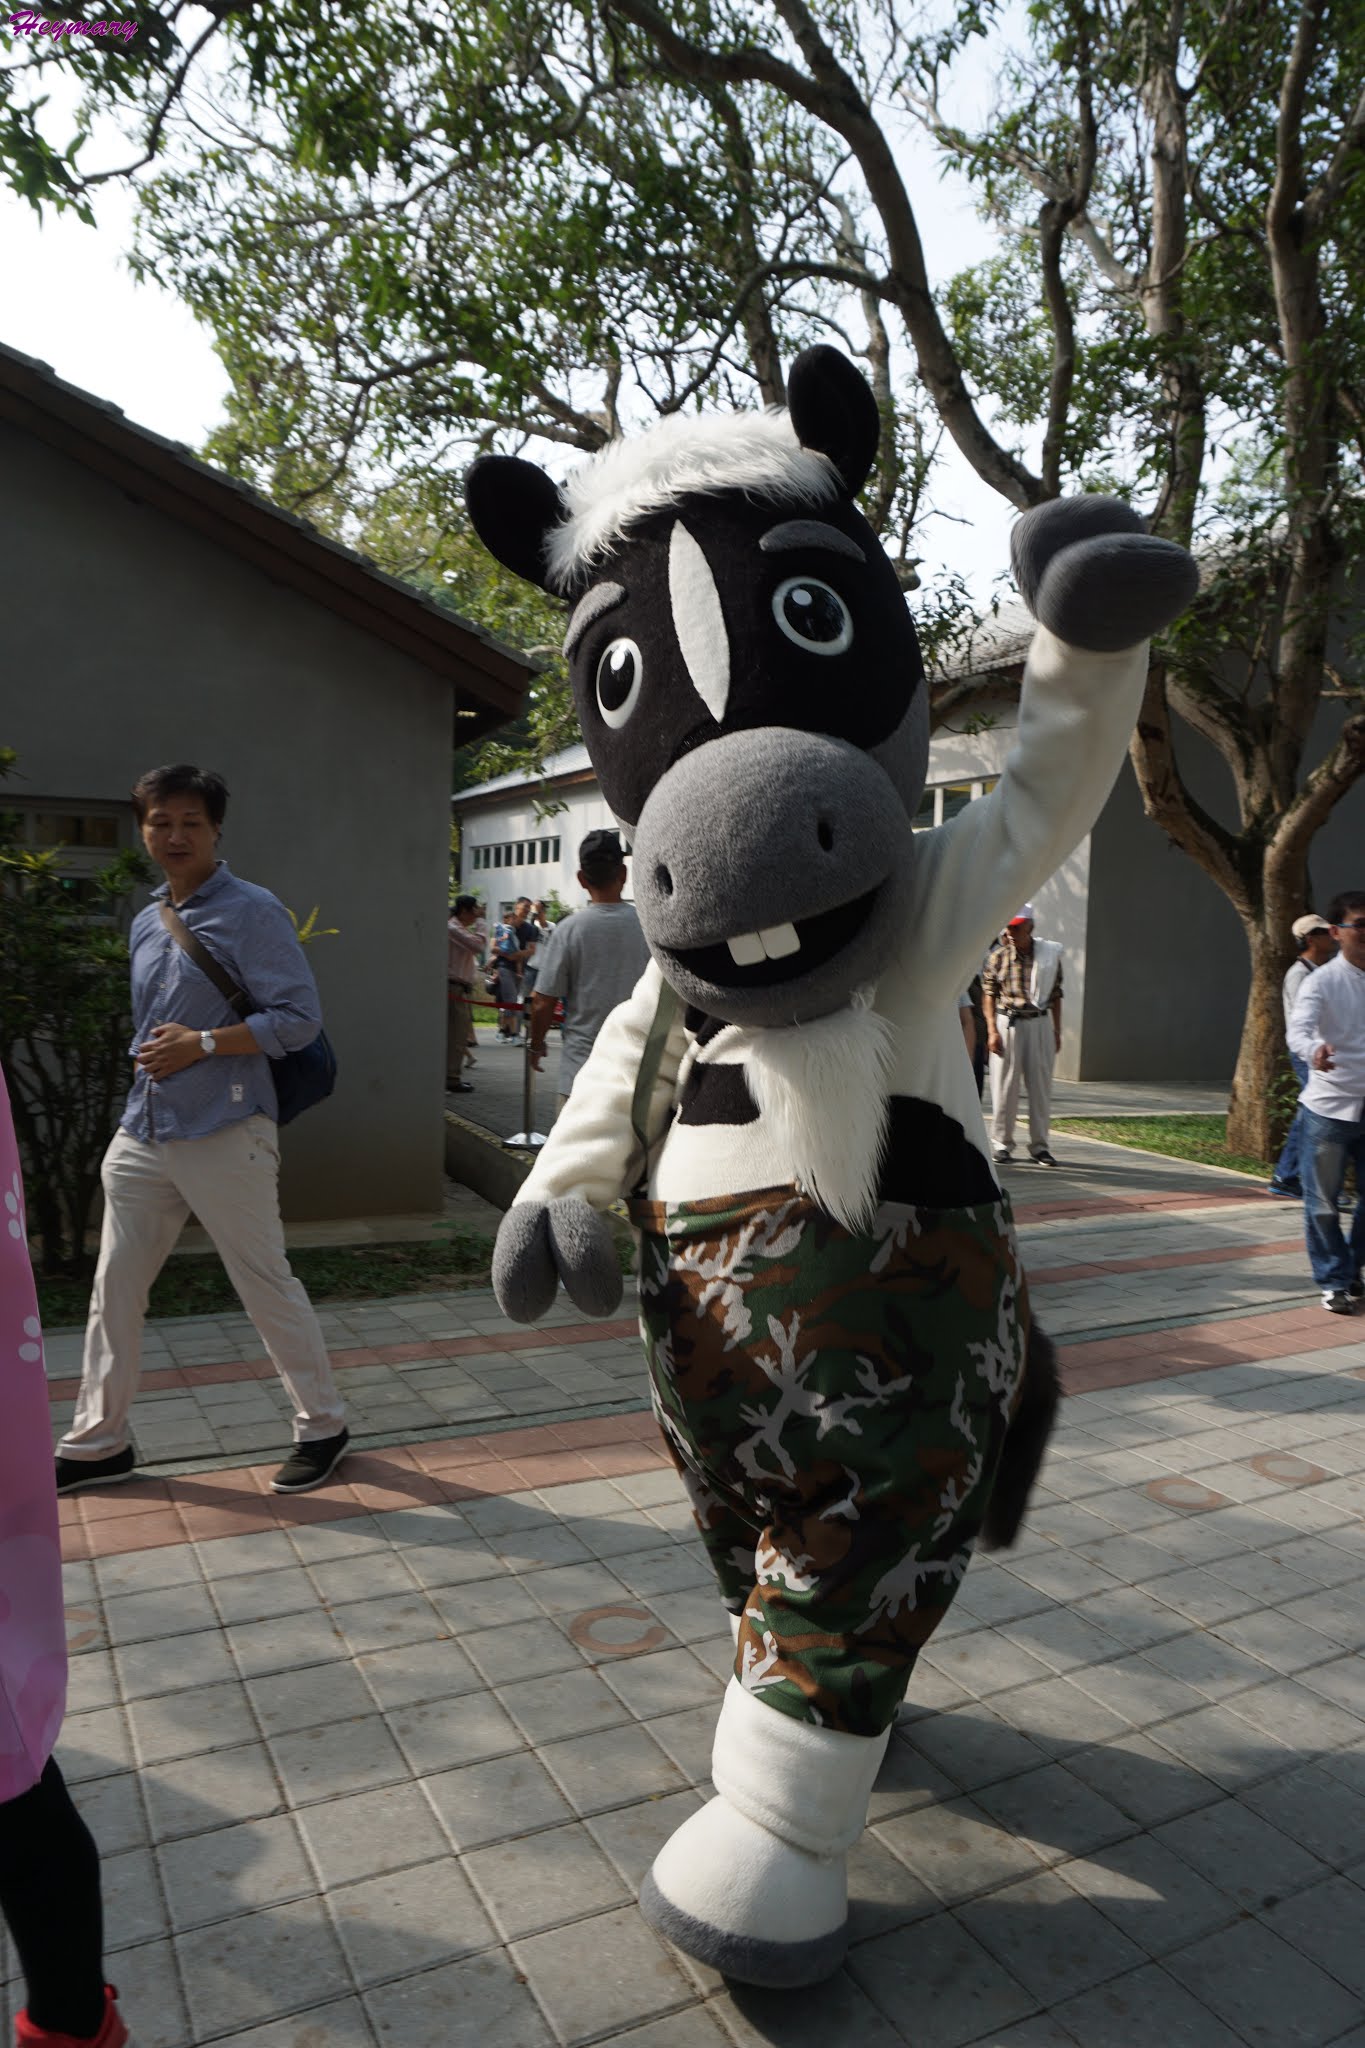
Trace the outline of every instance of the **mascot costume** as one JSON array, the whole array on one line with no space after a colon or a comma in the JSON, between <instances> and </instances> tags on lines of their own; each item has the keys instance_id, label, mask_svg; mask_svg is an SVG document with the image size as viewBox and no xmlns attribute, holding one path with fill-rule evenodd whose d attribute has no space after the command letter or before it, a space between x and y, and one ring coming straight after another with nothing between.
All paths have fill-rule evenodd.
<instances>
[{"instance_id":1,"label":"mascot costume","mask_svg":"<svg viewBox=\"0 0 1365 2048\"><path fill-rule=\"evenodd\" d=\"M929 703L917 639L894 569L854 500L875 459L880 419L869 387L845 357L820 346L792 365L788 411L669 419L592 457L561 489L532 463L488 456L470 467L466 498L474 527L495 558L571 605L565 645L583 734L603 793L633 850L635 905L653 958L632 996L611 1015L498 1237L493 1282L506 1315L524 1323L546 1313L560 1284L589 1316L611 1313L622 1287L605 1210L625 1194L641 1237L640 1312L656 1415L689 1495L737 1640L715 1739L712 1799L665 1844L640 1894L648 1920L686 1952L741 1981L785 1988L816 1982L839 1966L847 1941L846 1853L864 1829L870 1792L917 1655L953 1599L976 1541L1012 1541L1050 1429L1057 1391L1052 1349L1031 1322L1007 1199L996 1181L955 1002L1002 923L1090 830L1114 782L1143 694L1149 636L1179 615L1198 587L1194 562L1118 501L1091 495L1038 507L1014 528L1013 572L1037 623L1025 673L1016 744L997 788L936 831L912 831L928 765Z\"/></svg>"}]
</instances>

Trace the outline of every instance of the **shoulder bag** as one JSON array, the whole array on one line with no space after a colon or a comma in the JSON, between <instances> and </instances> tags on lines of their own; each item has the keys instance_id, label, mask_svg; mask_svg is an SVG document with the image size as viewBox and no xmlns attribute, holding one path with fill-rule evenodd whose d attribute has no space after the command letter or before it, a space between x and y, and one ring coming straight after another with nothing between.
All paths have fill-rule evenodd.
<instances>
[{"instance_id":1,"label":"shoulder bag","mask_svg":"<svg viewBox=\"0 0 1365 2048\"><path fill-rule=\"evenodd\" d=\"M333 1093L338 1068L335 1053L325 1031L321 1030L311 1044L269 1061L277 1098L277 1122L281 1127ZM250 996L207 949L167 901L160 904L161 920L175 941L224 998L241 1021L256 1007Z\"/></svg>"}]
</instances>

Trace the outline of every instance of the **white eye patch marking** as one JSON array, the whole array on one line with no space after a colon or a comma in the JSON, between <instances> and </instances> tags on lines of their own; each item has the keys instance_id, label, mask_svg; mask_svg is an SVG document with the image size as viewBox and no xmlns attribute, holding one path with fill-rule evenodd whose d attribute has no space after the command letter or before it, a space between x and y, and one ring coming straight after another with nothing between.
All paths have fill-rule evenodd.
<instances>
[{"instance_id":1,"label":"white eye patch marking","mask_svg":"<svg viewBox=\"0 0 1365 2048\"><path fill-rule=\"evenodd\" d=\"M669 547L669 590L674 629L692 684L716 723L724 720L730 682L730 651L719 595L702 550L679 519L672 528Z\"/></svg>"},{"instance_id":2,"label":"white eye patch marking","mask_svg":"<svg viewBox=\"0 0 1365 2048\"><path fill-rule=\"evenodd\" d=\"M761 552L774 553L802 547L819 548L863 562L867 560L864 551L852 538L840 530L824 522L808 519L781 522L762 536L758 545Z\"/></svg>"},{"instance_id":3,"label":"white eye patch marking","mask_svg":"<svg viewBox=\"0 0 1365 2048\"><path fill-rule=\"evenodd\" d=\"M586 630L595 620L624 600L626 593L623 587L610 581L591 587L574 609L569 622L563 647L564 656L568 658Z\"/></svg>"}]
</instances>

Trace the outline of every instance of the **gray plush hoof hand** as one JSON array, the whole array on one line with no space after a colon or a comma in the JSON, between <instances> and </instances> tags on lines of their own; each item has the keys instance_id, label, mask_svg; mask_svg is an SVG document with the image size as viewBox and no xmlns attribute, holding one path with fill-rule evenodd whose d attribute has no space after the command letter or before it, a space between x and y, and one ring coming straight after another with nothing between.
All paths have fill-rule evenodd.
<instances>
[{"instance_id":1,"label":"gray plush hoof hand","mask_svg":"<svg viewBox=\"0 0 1365 2048\"><path fill-rule=\"evenodd\" d=\"M1096 494L1052 501L1024 514L1011 533L1011 560L1016 583L1037 620L1070 645L1110 653L1134 646L1168 626L1192 601L1199 587L1198 567L1186 549L1150 536L1140 515L1124 502Z\"/></svg>"},{"instance_id":2,"label":"gray plush hoof hand","mask_svg":"<svg viewBox=\"0 0 1365 2048\"><path fill-rule=\"evenodd\" d=\"M622 1280L610 1227L588 1204L574 1197L548 1203L528 1202L516 1205L504 1217L497 1235L491 1276L498 1304L511 1321L534 1322L549 1310L561 1281L573 1304L589 1316L611 1315L621 1302Z\"/></svg>"}]
</instances>

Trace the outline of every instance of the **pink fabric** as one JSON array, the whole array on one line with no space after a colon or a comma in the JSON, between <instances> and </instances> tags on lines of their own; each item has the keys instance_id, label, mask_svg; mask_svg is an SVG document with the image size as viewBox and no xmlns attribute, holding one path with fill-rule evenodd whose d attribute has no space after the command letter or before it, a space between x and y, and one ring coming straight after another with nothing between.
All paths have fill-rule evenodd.
<instances>
[{"instance_id":1,"label":"pink fabric","mask_svg":"<svg viewBox=\"0 0 1365 2048\"><path fill-rule=\"evenodd\" d=\"M19 1796L37 1781L54 1746L65 1707L66 1656L59 1533L46 1379L35 1289L27 1246L18 1151L4 1076L0 1070L0 1803Z\"/></svg>"}]
</instances>

